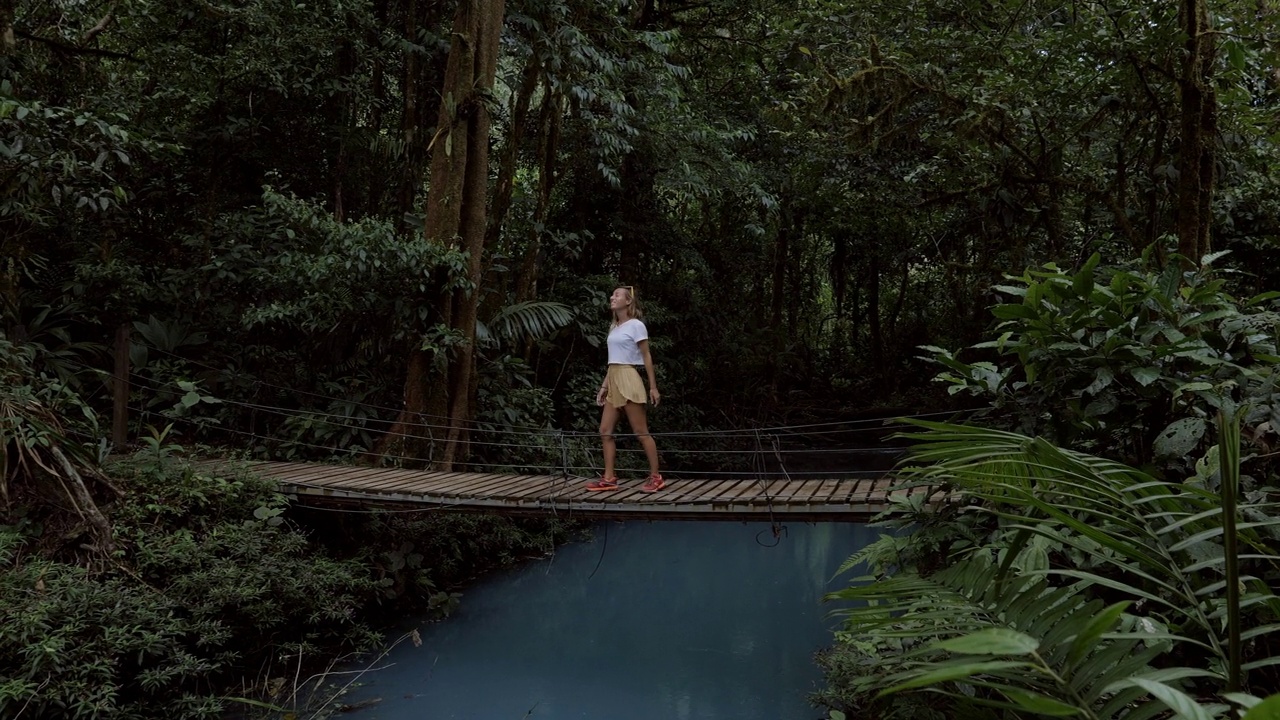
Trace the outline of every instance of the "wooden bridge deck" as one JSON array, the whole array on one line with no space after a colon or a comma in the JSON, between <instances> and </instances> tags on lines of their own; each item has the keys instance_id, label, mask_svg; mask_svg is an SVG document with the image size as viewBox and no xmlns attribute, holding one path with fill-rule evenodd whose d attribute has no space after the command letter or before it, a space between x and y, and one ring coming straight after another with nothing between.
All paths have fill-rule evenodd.
<instances>
[{"instance_id":1,"label":"wooden bridge deck","mask_svg":"<svg viewBox=\"0 0 1280 720\"><path fill-rule=\"evenodd\" d=\"M922 488L889 491L893 479L887 476L840 479L771 480L766 484L749 477L689 480L669 479L665 490L651 494L640 491L642 479L626 482L616 491L591 492L584 489L587 478L414 470L285 462L256 461L243 463L244 469L279 483L283 492L303 503L353 503L372 507L413 506L543 514L561 513L587 517L765 519L775 516L796 519L860 519L880 512L890 507L890 496L903 498L926 491Z\"/></svg>"}]
</instances>

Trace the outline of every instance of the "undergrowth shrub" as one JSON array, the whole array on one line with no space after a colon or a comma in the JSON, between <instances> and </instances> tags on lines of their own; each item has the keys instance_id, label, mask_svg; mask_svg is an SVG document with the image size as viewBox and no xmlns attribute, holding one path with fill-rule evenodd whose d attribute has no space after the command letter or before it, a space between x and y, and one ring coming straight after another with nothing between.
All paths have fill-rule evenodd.
<instances>
[{"instance_id":1,"label":"undergrowth shrub","mask_svg":"<svg viewBox=\"0 0 1280 720\"><path fill-rule=\"evenodd\" d=\"M352 553L352 548L363 548L361 557L371 567L381 589L381 602L402 612L448 613L462 597L455 590L483 573L509 566L529 558L544 556L585 529L584 523L565 519L525 518L467 512L394 512L363 514L328 513L314 508L297 508L297 517L315 530L316 539L327 544L334 554ZM367 538L378 538L377 545L370 544Z\"/></svg>"},{"instance_id":2,"label":"undergrowth shrub","mask_svg":"<svg viewBox=\"0 0 1280 720\"><path fill-rule=\"evenodd\" d=\"M0 605L7 619L0 633L0 715L36 718L216 718L224 712L221 689L236 686L281 655L313 657L317 661L344 648L364 650L380 640L368 621L377 603L378 584L367 566L356 559L333 559L300 529L283 519L285 500L270 482L201 471L187 463L155 455L120 464L111 470L126 496L109 509L118 548L101 571L24 553L38 527L11 525L0 529Z\"/></svg>"},{"instance_id":3,"label":"undergrowth shrub","mask_svg":"<svg viewBox=\"0 0 1280 720\"><path fill-rule=\"evenodd\" d=\"M990 401L995 419L1003 426L1062 445L1179 476L1194 471L1187 459L1213 444L1212 420L1225 397L1245 407L1244 438L1257 455L1245 470L1258 477L1277 471L1269 460L1280 441L1280 397L1276 369L1280 362L1280 318L1275 291L1240 300L1229 294L1225 280L1208 265L1217 256L1207 256L1202 267L1188 272L1175 257L1159 268L1151 256L1127 265L1100 266L1097 254L1075 273L1050 265L1027 272L994 289L1014 298L991 309L998 322L990 339L960 353L928 345L924 349L946 370L936 377L954 394L972 395Z\"/></svg>"},{"instance_id":4,"label":"undergrowth shrub","mask_svg":"<svg viewBox=\"0 0 1280 720\"><path fill-rule=\"evenodd\" d=\"M224 657L229 634L217 621L193 618L173 598L124 576L93 577L82 567L38 559L15 563L9 558L0 571L0 601L7 617L0 631L0 716L40 718L147 718L160 717L217 718L222 704L203 691L212 675L225 668ZM5 541L14 542L17 534L4 530Z\"/></svg>"},{"instance_id":5,"label":"undergrowth shrub","mask_svg":"<svg viewBox=\"0 0 1280 720\"><path fill-rule=\"evenodd\" d=\"M339 654L374 648L383 641L377 623L415 613L442 618L459 603L458 587L480 573L552 551L577 525L567 522L452 513L334 513L290 507L274 482L243 473L199 466L175 457L176 448L159 444L107 470L124 496L106 509L114 531L115 553L93 565L60 562L42 553L40 539L47 529L21 509L10 509L0 537L0 717L134 719L223 717L229 695L253 695L271 703L283 702L293 688L281 676L303 666L318 667Z\"/></svg>"}]
</instances>

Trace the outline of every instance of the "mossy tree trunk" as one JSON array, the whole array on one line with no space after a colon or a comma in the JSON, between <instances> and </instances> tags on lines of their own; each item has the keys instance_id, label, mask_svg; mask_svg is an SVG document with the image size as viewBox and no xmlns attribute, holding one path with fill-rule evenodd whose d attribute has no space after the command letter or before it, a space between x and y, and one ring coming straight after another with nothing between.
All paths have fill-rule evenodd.
<instances>
[{"instance_id":1,"label":"mossy tree trunk","mask_svg":"<svg viewBox=\"0 0 1280 720\"><path fill-rule=\"evenodd\" d=\"M472 395L477 313L485 247L488 191L490 114L488 102L495 79L505 0L463 0L455 12L436 128L429 146L432 152L424 232L429 241L463 248L469 256L465 275L470 287L453 291L442 299L442 314L459 338L449 357L443 383L428 385L428 375L433 364L429 351L418 349L411 354L405 392L405 406L389 435L422 436L413 427L424 419L435 425L440 408L447 409L443 452L434 464L447 470L459 456L459 448L466 440L466 428L474 412ZM406 452L420 455L420 443L404 443Z\"/></svg>"}]
</instances>

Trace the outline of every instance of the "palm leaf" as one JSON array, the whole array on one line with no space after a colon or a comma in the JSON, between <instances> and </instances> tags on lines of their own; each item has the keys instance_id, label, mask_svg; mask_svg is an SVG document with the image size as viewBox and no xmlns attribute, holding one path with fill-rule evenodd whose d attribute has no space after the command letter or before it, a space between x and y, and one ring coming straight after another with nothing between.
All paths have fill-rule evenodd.
<instances>
[{"instance_id":1,"label":"palm leaf","mask_svg":"<svg viewBox=\"0 0 1280 720\"><path fill-rule=\"evenodd\" d=\"M482 342L511 342L540 339L570 324L575 316L572 309L561 303L545 301L527 301L504 307L486 323L477 323L477 338Z\"/></svg>"},{"instance_id":2,"label":"palm leaf","mask_svg":"<svg viewBox=\"0 0 1280 720\"><path fill-rule=\"evenodd\" d=\"M1034 706L1066 714L1065 708L1087 706L1089 715L1106 704L1114 705L1117 718L1142 700L1143 690L1126 687L1107 689L1118 681L1151 671L1149 664L1159 653L1146 633L1112 631L1127 603L1104 607L1101 601L1087 599L1079 586L1053 587L1044 576L1008 575L1008 568L995 565L987 554L974 554L927 578L908 574L834 592L827 599L860 602L837 612L845 619L845 631L853 635L904 639L900 656L880 658L883 694L925 689L974 698L947 685L959 681L992 691L984 704L1029 711ZM994 659L974 659L976 654L988 654Z\"/></svg>"},{"instance_id":3,"label":"palm leaf","mask_svg":"<svg viewBox=\"0 0 1280 720\"><path fill-rule=\"evenodd\" d=\"M997 520L999 543L958 554L947 568L928 577L906 574L831 593L828 599L860 603L840 610L849 637L871 639L876 647L898 648L876 660L876 679L863 688L889 688L888 692L942 692L963 701L1011 709L1023 714L1066 715L1076 710L1085 717L1139 720L1175 713L1183 717L1215 717L1228 710L1225 704L1200 705L1178 686L1188 678L1226 679L1216 668L1229 667L1229 640L1223 634L1228 577L1236 578L1242 588L1239 611L1280 604L1262 579L1280 554L1270 541L1280 530L1273 505L1241 503L1234 533L1227 530L1221 496L1199 487L1163 480L1119 463L1055 447L1043 441L1005 431L914 421L924 431L905 435L918 442L900 473L906 482L947 486ZM1081 566L1019 570L1016 560L1034 537L1086 560ZM992 652L990 657L956 656L955 649L980 647L993 629L1017 633L1038 643L1031 655ZM1177 643L1195 647L1190 656L1207 657L1205 667L1152 669L1150 664ZM1241 571L1230 575L1222 541L1229 533L1239 539ZM1280 623L1255 622L1236 637L1253 641L1280 630ZM1124 615L1128 607L1140 607L1157 618L1156 625ZM1244 670L1280 663L1280 658L1254 658ZM1121 601L1105 607L1095 597L1099 588Z\"/></svg>"},{"instance_id":4,"label":"palm leaf","mask_svg":"<svg viewBox=\"0 0 1280 720\"><path fill-rule=\"evenodd\" d=\"M930 462L902 471L952 485L966 495L984 500L984 506L1010 529L1024 529L1094 559L1097 570L1056 570L1052 573L1154 603L1178 630L1171 636L1209 649L1226 666L1230 648L1216 612L1225 593L1224 513L1218 496L1200 488L1163 480L1116 462L1058 448L1039 440L1004 431L915 421L929 432L908 434L923 443L911 452L910 463ZM1272 506L1241 504L1241 512L1252 521L1237 523L1235 536L1242 545L1261 551L1237 558L1242 561L1274 562L1277 555L1264 534L1280 528L1280 518L1268 512ZM1266 583L1245 571L1238 575L1246 590L1241 603L1270 603L1274 597ZM1252 637L1272 632L1264 625Z\"/></svg>"}]
</instances>

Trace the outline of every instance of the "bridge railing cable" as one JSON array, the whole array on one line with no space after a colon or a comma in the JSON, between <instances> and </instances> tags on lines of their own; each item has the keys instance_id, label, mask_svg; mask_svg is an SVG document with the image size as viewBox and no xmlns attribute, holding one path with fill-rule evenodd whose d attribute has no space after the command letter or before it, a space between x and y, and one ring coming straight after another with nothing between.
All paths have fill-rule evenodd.
<instances>
[{"instance_id":1,"label":"bridge railing cable","mask_svg":"<svg viewBox=\"0 0 1280 720\"><path fill-rule=\"evenodd\" d=\"M679 477L722 477L754 472L762 478L832 477L833 471L826 462L823 469L786 472L782 456L831 457L867 452L888 455L902 452L907 446L837 447L811 447L806 445L816 435L829 442L833 434L855 431L843 426L864 426L883 418L830 423L812 423L731 431L680 431L650 434L660 440L664 468L678 468ZM592 459L599 450L598 432L524 427L520 429L469 427L464 437L466 455L452 463L459 468L500 469L521 473L557 475L566 480L572 475L598 473L599 465ZM396 422L387 419L221 398L216 403L332 429L382 438L386 436L426 441L427 462L433 462L438 431L449 427L429 422L399 424L411 432L396 431ZM272 455L299 453L307 457L358 458L379 462L422 464L423 458L376 451L371 447L326 445L301 438L262 434L231 427L196 416L178 416L135 407L134 412L191 428L198 434L215 433L253 438ZM158 395L171 394L176 400L183 392L168 383L134 373L129 381ZM645 466L641 447L618 447L620 465ZM770 438L776 469L768 468L762 443L762 432ZM883 471L840 468L834 471L843 476L877 475ZM308 392L304 394L348 404L346 400ZM914 417L953 416L957 413L923 413ZM103 370L84 366L106 379L111 375ZM618 440L636 437L634 433L616 433ZM782 447L780 438L787 438L792 447ZM886 425L879 429L908 426Z\"/></svg>"},{"instance_id":2,"label":"bridge railing cable","mask_svg":"<svg viewBox=\"0 0 1280 720\"><path fill-rule=\"evenodd\" d=\"M709 435L742 435L749 438L756 430L767 433L794 434L802 431L806 434L837 434L845 432L860 432L872 426L901 418L925 418L954 417L970 413L977 410L957 410L832 421L758 427L675 431L650 433L655 437ZM284 386L255 378L248 378L250 383L331 402L399 414L403 409ZM451 428L452 418L415 412L417 417L439 421L434 423L404 423L409 425L441 429ZM148 347L161 353L213 372L226 374L226 370L158 348ZM503 432L539 434L547 429L539 426L512 425ZM486 425L483 420L467 420L464 424L475 425ZM394 420L376 419L377 422L391 424ZM570 433L593 434L585 431L565 431Z\"/></svg>"},{"instance_id":3,"label":"bridge railing cable","mask_svg":"<svg viewBox=\"0 0 1280 720\"><path fill-rule=\"evenodd\" d=\"M144 417L155 417L159 422L172 423L204 429L213 429L232 435L251 439L263 444L277 443L290 448L303 448L327 452L331 459L348 460L363 459L372 461L402 463L422 463L422 458L355 448L342 449L294 440L282 441L278 438L235 428L210 426L192 418L167 416L146 408L130 406L132 411ZM601 471L599 465L573 463L566 459L562 462L539 465L528 463L506 463L489 460L459 460L452 464L456 470L470 468L477 472L485 471L506 470L516 474L533 474L563 477L566 481ZM681 468L674 471L663 471L671 477L688 480L740 477L745 473L740 469L726 469L714 470ZM785 472L763 469L758 474L763 480L790 479L794 477L829 478L834 475L830 470L794 471ZM835 474L850 477L868 477L882 475L881 470L842 470ZM642 451L635 450L637 456L643 455Z\"/></svg>"}]
</instances>

